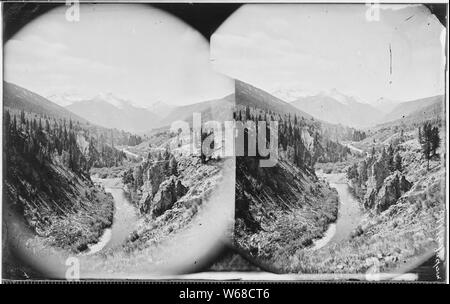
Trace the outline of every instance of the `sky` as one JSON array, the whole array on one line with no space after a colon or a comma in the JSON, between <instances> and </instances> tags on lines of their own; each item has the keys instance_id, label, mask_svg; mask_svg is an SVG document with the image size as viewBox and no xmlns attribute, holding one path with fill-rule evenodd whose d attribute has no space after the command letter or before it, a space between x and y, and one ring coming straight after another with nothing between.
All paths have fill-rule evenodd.
<instances>
[{"instance_id":1,"label":"sky","mask_svg":"<svg viewBox=\"0 0 450 304\"><path fill-rule=\"evenodd\" d=\"M75 97L92 97L100 94L111 93L136 105L145 107L156 102L177 105L182 105L220 98L233 92L234 84L230 79L214 71L209 60L209 42L195 30L178 19L158 9L136 5L94 5L80 4L80 22L68 22L65 17L67 7L59 7L40 17L29 24L7 42L4 49L4 77L6 81L14 83L44 96L69 94Z\"/></svg>"},{"instance_id":2,"label":"sky","mask_svg":"<svg viewBox=\"0 0 450 304\"><path fill-rule=\"evenodd\" d=\"M311 95L335 89L341 92L358 98L364 102L373 103L380 97L400 101L405 101L444 93L444 73L445 63L444 42L444 28L435 16L422 6L392 5L380 7L378 21L367 18L369 7L363 4L334 5L330 4L317 5L299 4L282 5L278 4L244 5L228 19L214 34L211 41L211 57L215 69L229 76L250 83L267 91L272 92L287 90L296 90L304 95ZM392 52L392 74L390 64L390 47Z\"/></svg>"}]
</instances>

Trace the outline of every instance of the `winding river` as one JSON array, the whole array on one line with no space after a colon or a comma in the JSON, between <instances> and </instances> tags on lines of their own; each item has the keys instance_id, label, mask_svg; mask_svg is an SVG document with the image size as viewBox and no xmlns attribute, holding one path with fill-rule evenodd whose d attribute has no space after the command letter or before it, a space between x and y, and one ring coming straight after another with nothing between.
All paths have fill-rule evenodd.
<instances>
[{"instance_id":1,"label":"winding river","mask_svg":"<svg viewBox=\"0 0 450 304\"><path fill-rule=\"evenodd\" d=\"M106 229L97 243L90 245L86 254L89 255L108 249L113 249L121 246L130 234L136 227L138 217L136 209L132 205L124 190L121 187L119 179L106 179L92 178L96 183L100 183L105 187L105 191L111 194L114 200L114 217L112 226Z\"/></svg>"},{"instance_id":2,"label":"winding river","mask_svg":"<svg viewBox=\"0 0 450 304\"><path fill-rule=\"evenodd\" d=\"M316 250L330 244L340 242L350 237L351 234L361 221L362 214L358 200L352 195L344 173L334 173L326 174L322 172L317 172L318 176L328 181L331 187L337 190L339 197L339 206L338 217L335 223L330 224L329 227L322 238L315 240L311 249Z\"/></svg>"},{"instance_id":3,"label":"winding river","mask_svg":"<svg viewBox=\"0 0 450 304\"><path fill-rule=\"evenodd\" d=\"M113 223L111 227L106 229L98 242L90 245L88 251L84 254L91 255L107 249L113 249L121 246L136 227L138 217L136 209L132 205L121 186L119 179L105 179L93 178L94 182L102 184L105 188L105 191L109 193L113 196L115 209ZM322 178L328 181L331 187L337 190L339 197L339 209L337 219L335 223L330 224L323 237L315 240L309 250L316 250L331 244L340 242L350 237L351 234L358 225L362 216L359 203L351 193L344 173L334 173L326 174L321 171L317 172L318 177Z\"/></svg>"}]
</instances>

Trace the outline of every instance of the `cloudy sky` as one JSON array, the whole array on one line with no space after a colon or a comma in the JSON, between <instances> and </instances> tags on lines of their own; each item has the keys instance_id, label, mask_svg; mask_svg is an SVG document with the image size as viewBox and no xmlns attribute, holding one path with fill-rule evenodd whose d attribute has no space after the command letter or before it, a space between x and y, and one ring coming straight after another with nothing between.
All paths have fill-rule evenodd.
<instances>
[{"instance_id":1,"label":"cloudy sky","mask_svg":"<svg viewBox=\"0 0 450 304\"><path fill-rule=\"evenodd\" d=\"M166 102L172 104L187 104L222 97L233 92L234 86L231 80L213 71L209 61L209 44L199 33L175 18L159 10L137 5L119 6L103 5L81 5L80 22L68 22L65 18L66 7L57 8L29 24L5 44L4 53L4 79L46 96L65 93L87 97L109 92L130 100L137 105L144 106L157 102Z\"/></svg>"},{"instance_id":2,"label":"cloudy sky","mask_svg":"<svg viewBox=\"0 0 450 304\"><path fill-rule=\"evenodd\" d=\"M402 101L444 93L444 50L442 42L444 28L434 16L423 6L382 6L378 21L370 21L366 18L368 7L364 5L291 5L263 4L244 6L229 18L212 37L211 46L211 55L215 69L228 75L250 83L271 92L282 90L297 90L311 94L336 89L344 93L358 97L367 102L372 102L381 97ZM390 47L392 51L392 75L390 65Z\"/></svg>"}]
</instances>

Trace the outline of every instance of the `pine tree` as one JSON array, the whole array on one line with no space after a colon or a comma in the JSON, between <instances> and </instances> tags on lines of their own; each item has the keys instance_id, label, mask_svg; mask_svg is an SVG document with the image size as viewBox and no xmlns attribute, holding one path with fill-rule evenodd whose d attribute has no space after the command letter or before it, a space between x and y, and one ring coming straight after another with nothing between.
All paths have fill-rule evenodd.
<instances>
[{"instance_id":1,"label":"pine tree","mask_svg":"<svg viewBox=\"0 0 450 304\"><path fill-rule=\"evenodd\" d=\"M177 162L175 158L176 157L171 157L169 164L171 174L177 176L178 174L177 166Z\"/></svg>"},{"instance_id":2,"label":"pine tree","mask_svg":"<svg viewBox=\"0 0 450 304\"><path fill-rule=\"evenodd\" d=\"M12 125L12 130L14 134L15 134L15 133L17 129L17 124L16 115L13 116Z\"/></svg>"},{"instance_id":3,"label":"pine tree","mask_svg":"<svg viewBox=\"0 0 450 304\"><path fill-rule=\"evenodd\" d=\"M439 131L438 127L434 127L431 132L431 147L433 155L433 156L436 155L436 151L440 146L441 140L439 135Z\"/></svg>"},{"instance_id":4,"label":"pine tree","mask_svg":"<svg viewBox=\"0 0 450 304\"><path fill-rule=\"evenodd\" d=\"M46 119L45 122L45 131L48 133L50 133L50 125L48 119Z\"/></svg>"},{"instance_id":5,"label":"pine tree","mask_svg":"<svg viewBox=\"0 0 450 304\"><path fill-rule=\"evenodd\" d=\"M390 144L388 148L388 153L387 158L388 156L387 164L388 162L388 167L391 172L395 170L394 150L394 148Z\"/></svg>"},{"instance_id":6,"label":"pine tree","mask_svg":"<svg viewBox=\"0 0 450 304\"><path fill-rule=\"evenodd\" d=\"M433 150L433 138L435 136L431 124L427 122L427 123L424 124L422 129L419 128L419 142L421 146L423 155L427 161L427 171L429 168L429 162L431 158L433 155L433 151L435 152L435 150Z\"/></svg>"},{"instance_id":7,"label":"pine tree","mask_svg":"<svg viewBox=\"0 0 450 304\"><path fill-rule=\"evenodd\" d=\"M395 157L395 170L402 171L403 167L402 169L402 158L400 154L401 153L397 153Z\"/></svg>"},{"instance_id":8,"label":"pine tree","mask_svg":"<svg viewBox=\"0 0 450 304\"><path fill-rule=\"evenodd\" d=\"M5 119L4 123L5 129L9 130L11 122L11 118L10 114L8 110L6 110L5 113Z\"/></svg>"}]
</instances>

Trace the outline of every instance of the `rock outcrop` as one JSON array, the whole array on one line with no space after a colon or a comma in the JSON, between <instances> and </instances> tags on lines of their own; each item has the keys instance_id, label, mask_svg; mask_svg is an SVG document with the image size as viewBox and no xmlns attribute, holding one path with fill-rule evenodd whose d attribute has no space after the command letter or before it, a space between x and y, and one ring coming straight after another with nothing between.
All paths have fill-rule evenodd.
<instances>
[{"instance_id":1,"label":"rock outcrop","mask_svg":"<svg viewBox=\"0 0 450 304\"><path fill-rule=\"evenodd\" d=\"M155 217L159 216L172 207L175 202L187 193L188 188L184 186L178 178L172 175L170 178L164 181L160 184L147 190L148 191L143 191L143 195L139 203L141 213L150 213ZM156 192L153 196L152 191L157 188Z\"/></svg>"},{"instance_id":2,"label":"rock outcrop","mask_svg":"<svg viewBox=\"0 0 450 304\"><path fill-rule=\"evenodd\" d=\"M165 162L157 162L153 164L144 172L144 183L143 190L144 192L148 192L150 193L152 197L156 194L159 188L161 183L167 178L167 167Z\"/></svg>"},{"instance_id":3,"label":"rock outcrop","mask_svg":"<svg viewBox=\"0 0 450 304\"><path fill-rule=\"evenodd\" d=\"M168 180L164 181L160 186L158 191L154 197L152 203L151 211L153 216L157 217L164 213L164 212L172 207L175 202L179 199L185 194L186 194L188 190L175 176L171 176Z\"/></svg>"},{"instance_id":4,"label":"rock outcrop","mask_svg":"<svg viewBox=\"0 0 450 304\"><path fill-rule=\"evenodd\" d=\"M382 182L379 188L377 186L376 177L372 176L372 183L369 184L369 187L364 200L364 206L369 209L374 209L378 212L382 212L388 209L391 205L395 204L400 197L411 188L412 184L408 181L402 173L396 170L394 173L386 177Z\"/></svg>"},{"instance_id":5,"label":"rock outcrop","mask_svg":"<svg viewBox=\"0 0 450 304\"><path fill-rule=\"evenodd\" d=\"M155 162L151 164L147 162L140 165L142 172L141 171L142 181L143 184L140 190L142 190L142 195L139 201L138 207L141 213L145 214L149 212L151 208L153 199L157 193L160 188L160 185L167 179L168 175L166 163L163 161L159 162Z\"/></svg>"}]
</instances>

